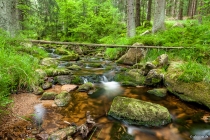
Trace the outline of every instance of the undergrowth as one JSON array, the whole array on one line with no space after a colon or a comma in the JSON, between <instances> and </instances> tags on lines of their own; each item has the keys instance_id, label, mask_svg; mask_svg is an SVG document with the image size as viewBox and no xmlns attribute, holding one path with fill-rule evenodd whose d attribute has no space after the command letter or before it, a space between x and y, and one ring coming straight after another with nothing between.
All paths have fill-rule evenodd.
<instances>
[{"instance_id":1,"label":"undergrowth","mask_svg":"<svg viewBox=\"0 0 210 140\"><path fill-rule=\"evenodd\" d=\"M21 51L20 48L24 49L26 47L19 45L24 41L18 38L12 38L8 36L5 32L1 31L0 32L0 88L0 114L4 112L1 107L4 107L11 102L12 102L9 98L10 93L15 93L19 91L20 90L25 90L30 91L32 90L34 86L38 84L38 78L36 72L35 74L35 69L38 68L38 58L34 57L33 55L41 55L45 54L39 49L36 49L36 54L34 52L32 48L27 48L27 54L25 51ZM33 53L28 53L30 49Z\"/></svg>"}]
</instances>

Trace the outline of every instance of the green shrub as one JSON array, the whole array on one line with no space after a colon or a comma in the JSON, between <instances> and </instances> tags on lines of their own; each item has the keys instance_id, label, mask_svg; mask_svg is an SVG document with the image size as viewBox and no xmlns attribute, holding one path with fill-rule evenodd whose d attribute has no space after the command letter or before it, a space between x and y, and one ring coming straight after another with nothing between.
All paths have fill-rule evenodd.
<instances>
[{"instance_id":1,"label":"green shrub","mask_svg":"<svg viewBox=\"0 0 210 140\"><path fill-rule=\"evenodd\" d=\"M119 58L120 56L124 54L125 50L125 48L107 48L105 52L106 59L107 58L113 60L115 60Z\"/></svg>"},{"instance_id":2,"label":"green shrub","mask_svg":"<svg viewBox=\"0 0 210 140\"><path fill-rule=\"evenodd\" d=\"M10 92L16 92L19 90L32 90L35 85L37 85L38 81L38 77L36 75L35 70L38 66L38 59L29 54L17 52L18 49L16 47L20 45L21 40L20 40L16 38L10 38L5 32L1 31L0 34L0 88L0 111L2 111L1 108L5 106L12 101L7 97L12 93Z\"/></svg>"}]
</instances>

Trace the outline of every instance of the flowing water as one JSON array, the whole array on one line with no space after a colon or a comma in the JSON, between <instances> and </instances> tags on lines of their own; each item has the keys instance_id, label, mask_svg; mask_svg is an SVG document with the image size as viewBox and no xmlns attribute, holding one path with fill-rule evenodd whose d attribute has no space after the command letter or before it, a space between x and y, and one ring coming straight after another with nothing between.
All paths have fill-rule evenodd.
<instances>
[{"instance_id":1,"label":"flowing water","mask_svg":"<svg viewBox=\"0 0 210 140\"><path fill-rule=\"evenodd\" d=\"M138 87L122 87L118 82L112 81L113 76L116 71L123 66L118 66L113 62L104 60L100 58L98 59L93 59L89 58L82 62L83 68L82 70L72 72L76 75L79 75L84 82L92 81L99 88L96 92L92 94L88 94L84 92L79 92L75 91L71 93L72 95L72 100L68 106L60 108L54 111L59 114L59 120L62 121L74 122L78 125L85 123L86 119L85 115L86 111L90 111L92 116L97 124L96 129L89 134L87 139L96 140L127 140L131 139L140 140L191 140L189 139L198 140L205 140L210 139L210 124L205 118L205 116L209 116L210 114L209 110L203 106L196 104L184 102L178 98L169 93L166 97L157 97L146 92L152 88L140 86ZM112 101L115 96L124 96L138 99L154 103L160 104L168 109L172 117L172 123L165 126L159 127L150 127L127 125L124 121L119 121L107 115L111 105ZM49 108L48 113L45 118L46 130L48 126L49 127L53 127L52 123L52 119ZM94 68L90 67L89 63L101 63L102 67L98 68ZM106 71L107 64L113 66L113 70ZM66 63L62 62L63 63L59 65L64 67ZM73 63L82 64L79 62L70 62Z\"/></svg>"}]
</instances>

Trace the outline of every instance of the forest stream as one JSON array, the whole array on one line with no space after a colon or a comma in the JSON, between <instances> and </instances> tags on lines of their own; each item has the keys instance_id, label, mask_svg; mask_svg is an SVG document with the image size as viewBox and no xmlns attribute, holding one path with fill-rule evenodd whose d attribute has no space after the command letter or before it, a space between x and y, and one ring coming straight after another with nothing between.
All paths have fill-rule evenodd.
<instances>
[{"instance_id":1,"label":"forest stream","mask_svg":"<svg viewBox=\"0 0 210 140\"><path fill-rule=\"evenodd\" d=\"M112 81L113 74L117 73L118 70L128 66L118 65L111 61L105 60L101 57L90 56L86 56L77 61L73 61L69 62L61 61L58 67L66 67L70 63L78 64L82 63L83 65L82 69L73 71L73 75L80 76L84 82L90 82L94 83L98 90L89 93L76 91L71 91L72 98L68 106L64 107L44 106L46 112L42 126L42 134L50 134L59 128L59 129L64 128L68 125L63 121L74 123L78 126L85 123L86 119L85 115L87 111L90 111L92 117L97 125L88 135L85 139L90 140L129 140L133 139L138 140L191 140L189 139L198 140L205 140L210 139L210 127L209 123L205 117L209 116L210 114L209 110L203 106L193 103L189 103L182 101L177 97L169 93L164 97L158 97L146 92L153 88L142 86L130 87L121 86L120 83ZM172 122L167 125L160 127L150 127L129 125L122 121L119 121L107 115L114 97L116 96L122 96L139 99L145 101L160 104L168 109L172 117ZM102 67L98 68L94 68L90 66L90 63L100 63ZM60 90L61 86L59 85L55 85L49 90ZM55 58L61 57L59 55L55 55L51 49L51 56ZM111 70L106 69L107 64L113 68ZM33 138L31 131L27 136ZM76 140L83 139L76 135ZM18 126L24 126L25 121ZM40 94L37 98L41 98ZM32 125L26 127L32 127Z\"/></svg>"}]
</instances>

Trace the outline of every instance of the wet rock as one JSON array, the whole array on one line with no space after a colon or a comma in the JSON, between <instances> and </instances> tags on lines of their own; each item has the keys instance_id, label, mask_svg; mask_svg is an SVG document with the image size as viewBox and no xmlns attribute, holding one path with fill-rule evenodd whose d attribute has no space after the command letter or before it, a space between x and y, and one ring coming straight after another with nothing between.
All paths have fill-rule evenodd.
<instances>
[{"instance_id":1,"label":"wet rock","mask_svg":"<svg viewBox=\"0 0 210 140\"><path fill-rule=\"evenodd\" d=\"M61 92L61 93L55 96L55 100L54 100L56 105L60 107L66 106L69 102L71 98L70 94L68 92L64 91Z\"/></svg>"},{"instance_id":2,"label":"wet rock","mask_svg":"<svg viewBox=\"0 0 210 140\"><path fill-rule=\"evenodd\" d=\"M64 140L68 138L66 137L73 135L75 132L76 134L76 126L69 126L69 127L59 130L58 130L52 134L50 136L50 140Z\"/></svg>"},{"instance_id":3,"label":"wet rock","mask_svg":"<svg viewBox=\"0 0 210 140\"><path fill-rule=\"evenodd\" d=\"M56 76L55 78L55 82L61 85L64 85L72 83L71 82L71 76L69 75L59 75L61 76Z\"/></svg>"},{"instance_id":4,"label":"wet rock","mask_svg":"<svg viewBox=\"0 0 210 140\"><path fill-rule=\"evenodd\" d=\"M34 71L40 76L38 77L43 78L47 77L47 73L43 70L42 69L38 69Z\"/></svg>"},{"instance_id":5,"label":"wet rock","mask_svg":"<svg viewBox=\"0 0 210 140\"><path fill-rule=\"evenodd\" d=\"M77 65L73 64L73 65L68 67L68 69L73 70L81 70L81 67Z\"/></svg>"},{"instance_id":6,"label":"wet rock","mask_svg":"<svg viewBox=\"0 0 210 140\"><path fill-rule=\"evenodd\" d=\"M179 67L185 63L183 62L171 62L164 77L164 83L166 87L168 90L169 91L174 94L180 98L185 101L192 102L198 102L196 103L202 104L210 108L210 95L209 97L210 90L210 84L203 81L199 82L192 82L188 83L178 80L178 78L183 72Z\"/></svg>"},{"instance_id":7,"label":"wet rock","mask_svg":"<svg viewBox=\"0 0 210 140\"><path fill-rule=\"evenodd\" d=\"M167 89L165 88L155 88L157 89L148 90L147 92L151 94L155 95L159 97L165 97L167 93Z\"/></svg>"},{"instance_id":8,"label":"wet rock","mask_svg":"<svg viewBox=\"0 0 210 140\"><path fill-rule=\"evenodd\" d=\"M60 58L60 60L65 61L75 61L79 60L79 55L74 53L70 53L72 54L64 55Z\"/></svg>"},{"instance_id":9,"label":"wet rock","mask_svg":"<svg viewBox=\"0 0 210 140\"><path fill-rule=\"evenodd\" d=\"M160 68L168 66L169 62L168 61L168 55L167 54L163 54L159 56L158 57L158 58L152 62L155 66L156 64L156 68Z\"/></svg>"},{"instance_id":10,"label":"wet rock","mask_svg":"<svg viewBox=\"0 0 210 140\"><path fill-rule=\"evenodd\" d=\"M149 86L156 86L162 84L163 79L164 75L161 69L154 69L150 70L146 77L145 84Z\"/></svg>"},{"instance_id":11,"label":"wet rock","mask_svg":"<svg viewBox=\"0 0 210 140\"><path fill-rule=\"evenodd\" d=\"M69 51L64 48L66 47L59 47L55 49L55 53L61 55L66 55L70 53Z\"/></svg>"},{"instance_id":12,"label":"wet rock","mask_svg":"<svg viewBox=\"0 0 210 140\"><path fill-rule=\"evenodd\" d=\"M61 91L65 91L69 92L75 90L78 86L77 85L73 85L67 84L68 85L64 85L61 87Z\"/></svg>"},{"instance_id":13,"label":"wet rock","mask_svg":"<svg viewBox=\"0 0 210 140\"><path fill-rule=\"evenodd\" d=\"M101 63L88 63L89 68L90 67L97 68L101 68L102 67Z\"/></svg>"},{"instance_id":14,"label":"wet rock","mask_svg":"<svg viewBox=\"0 0 210 140\"><path fill-rule=\"evenodd\" d=\"M133 65L140 61L146 54L146 50L142 48L130 48L127 53L122 56L121 58L116 61L118 63L130 65ZM132 45L134 46L142 46L142 44L136 43L134 44Z\"/></svg>"},{"instance_id":15,"label":"wet rock","mask_svg":"<svg viewBox=\"0 0 210 140\"><path fill-rule=\"evenodd\" d=\"M56 95L58 94L54 92L44 92L42 95L41 100L54 100Z\"/></svg>"},{"instance_id":16,"label":"wet rock","mask_svg":"<svg viewBox=\"0 0 210 140\"><path fill-rule=\"evenodd\" d=\"M56 67L58 64L58 60L55 58L45 58L41 60L41 65L43 65L49 67Z\"/></svg>"},{"instance_id":17,"label":"wet rock","mask_svg":"<svg viewBox=\"0 0 210 140\"><path fill-rule=\"evenodd\" d=\"M42 84L42 89L45 90L46 90L52 87L52 83L48 82L46 82Z\"/></svg>"},{"instance_id":18,"label":"wet rock","mask_svg":"<svg viewBox=\"0 0 210 140\"><path fill-rule=\"evenodd\" d=\"M86 92L90 90L94 89L94 85L92 83L88 82L84 84L79 86L78 91L85 91Z\"/></svg>"},{"instance_id":19,"label":"wet rock","mask_svg":"<svg viewBox=\"0 0 210 140\"><path fill-rule=\"evenodd\" d=\"M145 81L145 77L142 75L142 71L139 69L132 69L126 73L130 76L132 76L130 77L134 80L132 81L139 85L143 85Z\"/></svg>"},{"instance_id":20,"label":"wet rock","mask_svg":"<svg viewBox=\"0 0 210 140\"><path fill-rule=\"evenodd\" d=\"M53 76L64 75L68 75L72 73L72 71L68 69L64 68L49 68L45 70L47 74L47 76L50 76L48 77Z\"/></svg>"},{"instance_id":21,"label":"wet rock","mask_svg":"<svg viewBox=\"0 0 210 140\"><path fill-rule=\"evenodd\" d=\"M40 87L36 86L38 87L35 87L34 92L35 95L40 95L44 93L44 90Z\"/></svg>"},{"instance_id":22,"label":"wet rock","mask_svg":"<svg viewBox=\"0 0 210 140\"><path fill-rule=\"evenodd\" d=\"M113 102L109 111L108 114L109 115L119 120L122 120L129 124L139 125L150 126L158 126L165 125L171 122L171 117L169 112L168 109L160 105L153 103L131 98L117 96L117 97L114 98Z\"/></svg>"},{"instance_id":23,"label":"wet rock","mask_svg":"<svg viewBox=\"0 0 210 140\"><path fill-rule=\"evenodd\" d=\"M47 134L37 134L36 136L36 140L37 139L41 140L39 139L44 140L49 140L48 137L49 139L49 135Z\"/></svg>"},{"instance_id":24,"label":"wet rock","mask_svg":"<svg viewBox=\"0 0 210 140\"><path fill-rule=\"evenodd\" d=\"M156 66L151 62L146 62L144 70L144 73L142 74L147 75L149 71L156 68Z\"/></svg>"}]
</instances>

